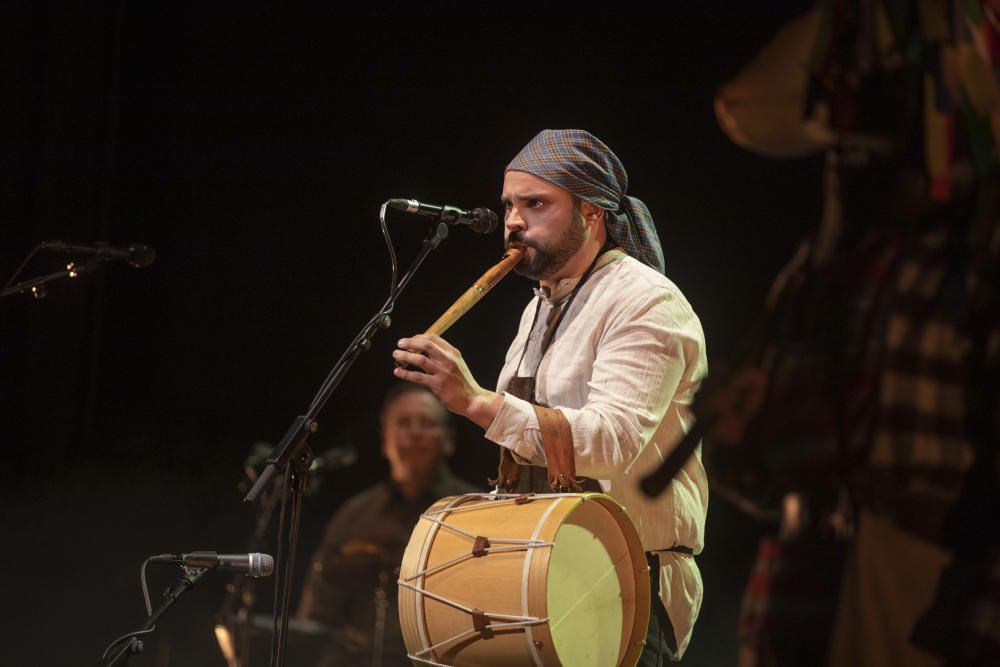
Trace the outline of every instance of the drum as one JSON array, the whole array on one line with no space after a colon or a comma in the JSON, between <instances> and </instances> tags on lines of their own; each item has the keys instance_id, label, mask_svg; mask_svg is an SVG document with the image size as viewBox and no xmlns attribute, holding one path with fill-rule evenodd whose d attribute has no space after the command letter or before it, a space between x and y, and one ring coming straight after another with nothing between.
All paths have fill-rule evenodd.
<instances>
[{"instance_id":1,"label":"drum","mask_svg":"<svg viewBox=\"0 0 1000 667\"><path fill-rule=\"evenodd\" d=\"M638 535L623 507L604 494L489 495L476 494L444 498L425 511L412 534L400 568L399 611L404 638L411 659L420 664L478 667L550 666L585 667L634 666L642 650L649 620L650 594L648 567Z\"/></svg>"}]
</instances>

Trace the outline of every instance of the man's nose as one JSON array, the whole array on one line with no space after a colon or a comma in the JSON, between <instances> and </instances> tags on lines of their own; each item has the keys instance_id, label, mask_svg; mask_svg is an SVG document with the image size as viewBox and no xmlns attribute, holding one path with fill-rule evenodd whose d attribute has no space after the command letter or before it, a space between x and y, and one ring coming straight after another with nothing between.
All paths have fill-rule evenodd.
<instances>
[{"instance_id":1,"label":"man's nose","mask_svg":"<svg viewBox=\"0 0 1000 667\"><path fill-rule=\"evenodd\" d=\"M525 224L517 209L515 207L511 207L506 212L505 218L504 220L505 230L509 233L513 231L522 230L526 228Z\"/></svg>"}]
</instances>

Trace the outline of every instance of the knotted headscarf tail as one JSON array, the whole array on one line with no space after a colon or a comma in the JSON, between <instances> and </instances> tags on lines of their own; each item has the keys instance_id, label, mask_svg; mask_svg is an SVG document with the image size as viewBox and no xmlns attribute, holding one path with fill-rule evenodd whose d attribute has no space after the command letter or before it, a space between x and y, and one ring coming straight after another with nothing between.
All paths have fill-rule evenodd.
<instances>
[{"instance_id":1,"label":"knotted headscarf tail","mask_svg":"<svg viewBox=\"0 0 1000 667\"><path fill-rule=\"evenodd\" d=\"M649 209L640 199L626 195L628 184L627 174L620 160L608 146L587 131L575 129L561 130L544 130L534 137L507 166L507 170L522 171L551 182L583 200L605 210L605 223L608 236L628 254L663 273L665 269L662 247Z\"/></svg>"}]
</instances>

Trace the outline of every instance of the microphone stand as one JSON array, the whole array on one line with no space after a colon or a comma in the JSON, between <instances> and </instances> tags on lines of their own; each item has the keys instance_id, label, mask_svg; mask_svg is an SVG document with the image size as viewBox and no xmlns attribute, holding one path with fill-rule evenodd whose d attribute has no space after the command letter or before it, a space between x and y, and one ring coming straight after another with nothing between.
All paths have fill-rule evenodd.
<instances>
[{"instance_id":1,"label":"microphone stand","mask_svg":"<svg viewBox=\"0 0 1000 667\"><path fill-rule=\"evenodd\" d=\"M102 242L98 242L91 246L74 246L57 241L40 242L28 255L0 291L0 298L30 290L36 300L46 297L45 283L64 277L75 278L80 275L94 272L101 263L120 257L120 253L113 253L113 248ZM65 252L91 254L91 259L81 266L72 261L67 264L65 269L11 285L38 252L46 249L57 250ZM155 252L150 248L137 245L128 248L129 263L138 268L147 266L152 263ZM132 259L132 252L141 250L141 254L137 259Z\"/></svg>"},{"instance_id":2,"label":"microphone stand","mask_svg":"<svg viewBox=\"0 0 1000 667\"><path fill-rule=\"evenodd\" d=\"M46 296L45 284L52 281L66 276L74 278L85 273L92 273L104 258L95 256L80 267L73 262L68 263L66 269L41 276L5 287L0 292L0 298L30 290L33 296L40 299Z\"/></svg>"},{"instance_id":3,"label":"microphone stand","mask_svg":"<svg viewBox=\"0 0 1000 667\"><path fill-rule=\"evenodd\" d=\"M251 634L253 630L252 621L252 612L256 597L256 580L236 573L227 588L227 593L218 617L219 623L227 628L231 636L233 656L231 667L246 667L248 663ZM279 499L271 495L265 495L259 506L255 528L247 547L248 552L259 552ZM241 482L239 486L241 491L248 491L249 485Z\"/></svg>"},{"instance_id":4,"label":"microphone stand","mask_svg":"<svg viewBox=\"0 0 1000 667\"><path fill-rule=\"evenodd\" d=\"M157 609L153 611L139 630L121 637L113 642L101 660L100 667L113 667L127 664L131 656L143 652L145 646L139 636L152 632L158 619L172 606L181 595L194 586L201 577L207 572L209 568L184 567L185 574L164 594L165 600Z\"/></svg>"},{"instance_id":5,"label":"microphone stand","mask_svg":"<svg viewBox=\"0 0 1000 667\"><path fill-rule=\"evenodd\" d=\"M278 533L277 566L282 572L275 578L274 621L274 633L271 650L271 667L283 667L287 641L288 620L302 498L310 465L314 456L307 442L308 436L317 430L316 418L347 372L363 351L370 349L372 340L379 329L388 329L391 325L390 315L397 299L431 251L435 249L448 234L448 224L439 220L423 242L423 246L408 270L382 307L368 322L347 348L330 372L306 413L295 418L259 477L243 500L253 503L277 473L284 472Z\"/></svg>"}]
</instances>

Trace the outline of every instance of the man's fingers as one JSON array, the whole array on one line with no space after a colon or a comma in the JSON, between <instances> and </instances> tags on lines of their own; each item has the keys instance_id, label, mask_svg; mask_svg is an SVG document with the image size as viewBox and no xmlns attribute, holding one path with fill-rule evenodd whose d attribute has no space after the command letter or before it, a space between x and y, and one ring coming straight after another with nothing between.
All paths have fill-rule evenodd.
<instances>
[{"instance_id":1,"label":"man's fingers","mask_svg":"<svg viewBox=\"0 0 1000 667\"><path fill-rule=\"evenodd\" d=\"M457 349L437 334L423 334L423 336L429 340L439 350L446 353L452 353L457 352Z\"/></svg>"},{"instance_id":2,"label":"man's fingers","mask_svg":"<svg viewBox=\"0 0 1000 667\"><path fill-rule=\"evenodd\" d=\"M431 360L425 355L398 349L391 353L395 361L399 363L427 370Z\"/></svg>"},{"instance_id":3,"label":"man's fingers","mask_svg":"<svg viewBox=\"0 0 1000 667\"><path fill-rule=\"evenodd\" d=\"M420 334L413 337L399 340L398 347L407 350L420 352L428 356L442 355L445 351L445 346L450 347L445 341L438 336L433 334Z\"/></svg>"},{"instance_id":4,"label":"man's fingers","mask_svg":"<svg viewBox=\"0 0 1000 667\"><path fill-rule=\"evenodd\" d=\"M395 367L392 373L398 378L407 381L426 386L429 386L431 376L421 371L408 370L400 367Z\"/></svg>"}]
</instances>

